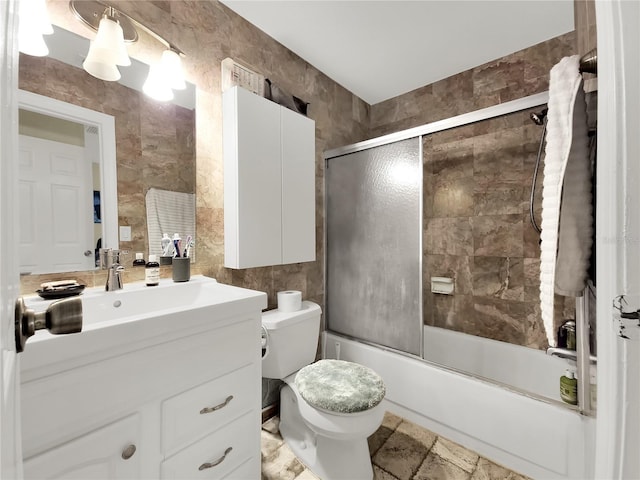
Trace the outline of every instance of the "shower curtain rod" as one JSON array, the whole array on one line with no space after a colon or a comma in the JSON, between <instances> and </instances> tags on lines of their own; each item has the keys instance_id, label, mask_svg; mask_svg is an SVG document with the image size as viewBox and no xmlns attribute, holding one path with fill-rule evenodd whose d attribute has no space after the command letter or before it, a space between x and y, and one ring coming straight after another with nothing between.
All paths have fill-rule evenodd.
<instances>
[{"instance_id":1,"label":"shower curtain rod","mask_svg":"<svg viewBox=\"0 0 640 480\"><path fill-rule=\"evenodd\" d=\"M594 48L581 57L579 69L581 73L586 73L597 74L597 48Z\"/></svg>"}]
</instances>

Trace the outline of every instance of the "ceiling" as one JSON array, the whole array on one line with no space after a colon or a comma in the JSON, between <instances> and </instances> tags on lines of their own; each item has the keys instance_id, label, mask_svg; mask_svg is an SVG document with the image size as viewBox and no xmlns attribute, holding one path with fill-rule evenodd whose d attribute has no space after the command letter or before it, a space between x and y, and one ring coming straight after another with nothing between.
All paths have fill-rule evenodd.
<instances>
[{"instance_id":1,"label":"ceiling","mask_svg":"<svg viewBox=\"0 0 640 480\"><path fill-rule=\"evenodd\" d=\"M366 102L372 105L568 32L574 29L573 0L426 0L418 1L384 0L373 1L303 0L290 1L272 0L221 0L224 4Z\"/></svg>"}]
</instances>

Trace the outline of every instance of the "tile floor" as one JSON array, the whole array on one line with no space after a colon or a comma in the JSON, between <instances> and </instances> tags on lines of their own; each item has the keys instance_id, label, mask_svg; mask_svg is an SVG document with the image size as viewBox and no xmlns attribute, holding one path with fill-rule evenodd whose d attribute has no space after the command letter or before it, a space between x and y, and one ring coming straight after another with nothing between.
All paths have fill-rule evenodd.
<instances>
[{"instance_id":1,"label":"tile floor","mask_svg":"<svg viewBox=\"0 0 640 480\"><path fill-rule=\"evenodd\" d=\"M492 462L465 448L393 414L386 413L382 425L369 439L369 445L374 471L374 480L527 480L528 477L513 472ZM279 421L278 417L274 417L264 422L262 430L262 480L318 480L293 454L281 438L278 427Z\"/></svg>"}]
</instances>

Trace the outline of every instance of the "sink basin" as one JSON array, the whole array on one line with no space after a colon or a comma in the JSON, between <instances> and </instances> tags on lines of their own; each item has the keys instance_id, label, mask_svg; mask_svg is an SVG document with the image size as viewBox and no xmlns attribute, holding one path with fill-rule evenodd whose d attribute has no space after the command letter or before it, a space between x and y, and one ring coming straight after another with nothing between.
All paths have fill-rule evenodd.
<instances>
[{"instance_id":1,"label":"sink basin","mask_svg":"<svg viewBox=\"0 0 640 480\"><path fill-rule=\"evenodd\" d=\"M163 279L157 286L149 287L140 282L127 285L122 290L107 292L100 288L89 289L81 298L83 305L83 330L104 327L104 322L125 322L138 320L145 317L164 315L187 310L194 310L214 305L223 304L246 299L249 290L217 283L217 281L203 276L195 276L188 282L175 283L170 279Z\"/></svg>"},{"instance_id":2,"label":"sink basin","mask_svg":"<svg viewBox=\"0 0 640 480\"><path fill-rule=\"evenodd\" d=\"M126 284L122 290L106 292L103 287L86 289L80 297L83 308L83 328L81 333L66 335L53 335L44 330L40 330L28 340L25 350L22 354L22 373L23 381L53 374L89 361L107 358L176 338L180 336L192 335L210 327L212 321L222 325L246 311L247 318L251 318L267 306L267 297L265 293L218 283L215 279L202 276L193 276L190 281L177 283L169 279L162 279L158 286L148 287L142 282ZM37 312L45 310L50 301L34 297L26 298L27 306ZM256 330L256 341L258 346L260 334Z\"/></svg>"}]
</instances>

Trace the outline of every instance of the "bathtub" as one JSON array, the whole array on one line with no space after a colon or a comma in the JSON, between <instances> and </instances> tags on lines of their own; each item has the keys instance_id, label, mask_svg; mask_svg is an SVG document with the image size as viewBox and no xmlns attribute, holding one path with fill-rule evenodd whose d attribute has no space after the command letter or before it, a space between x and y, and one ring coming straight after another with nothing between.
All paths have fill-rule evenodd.
<instances>
[{"instance_id":1,"label":"bathtub","mask_svg":"<svg viewBox=\"0 0 640 480\"><path fill-rule=\"evenodd\" d=\"M576 362L547 355L544 351L519 346L503 342L470 335L437 327L424 326L424 356L425 360L502 384L517 390L560 402L559 387L559 379L568 367L576 368Z\"/></svg>"},{"instance_id":2,"label":"bathtub","mask_svg":"<svg viewBox=\"0 0 640 480\"><path fill-rule=\"evenodd\" d=\"M595 420L552 400L545 401L408 356L351 340L326 331L323 335L324 358L335 358L338 347L341 359L357 362L373 369L383 377L387 390L385 403L388 410L464 446L497 463L535 479L578 479L593 478ZM445 346L458 356L468 355L477 347L486 357L467 360L483 367L483 376L490 377L486 370L491 362L487 362L488 350L477 346L459 348L452 343ZM506 370L518 376L529 375L529 370L519 374L517 369L530 367L518 358L498 357L497 362L507 366ZM452 339L440 338L440 346Z\"/></svg>"}]
</instances>

